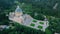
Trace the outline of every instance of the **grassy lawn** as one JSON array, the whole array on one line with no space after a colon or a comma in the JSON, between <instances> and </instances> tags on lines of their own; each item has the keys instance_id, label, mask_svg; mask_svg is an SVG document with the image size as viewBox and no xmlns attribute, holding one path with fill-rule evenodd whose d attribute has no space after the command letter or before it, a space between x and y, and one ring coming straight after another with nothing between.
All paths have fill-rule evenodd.
<instances>
[{"instance_id":1,"label":"grassy lawn","mask_svg":"<svg viewBox=\"0 0 60 34\"><path fill-rule=\"evenodd\" d=\"M39 25L38 28L40 29L44 28L43 27Z\"/></svg>"},{"instance_id":2,"label":"grassy lawn","mask_svg":"<svg viewBox=\"0 0 60 34\"><path fill-rule=\"evenodd\" d=\"M35 20L31 21L34 22L38 22Z\"/></svg>"},{"instance_id":3,"label":"grassy lawn","mask_svg":"<svg viewBox=\"0 0 60 34\"><path fill-rule=\"evenodd\" d=\"M44 24L44 22L39 22L40 24Z\"/></svg>"},{"instance_id":4,"label":"grassy lawn","mask_svg":"<svg viewBox=\"0 0 60 34\"><path fill-rule=\"evenodd\" d=\"M34 27L36 25L32 23L29 25Z\"/></svg>"},{"instance_id":5,"label":"grassy lawn","mask_svg":"<svg viewBox=\"0 0 60 34\"><path fill-rule=\"evenodd\" d=\"M46 34L52 34L52 32L48 29L45 30Z\"/></svg>"}]
</instances>

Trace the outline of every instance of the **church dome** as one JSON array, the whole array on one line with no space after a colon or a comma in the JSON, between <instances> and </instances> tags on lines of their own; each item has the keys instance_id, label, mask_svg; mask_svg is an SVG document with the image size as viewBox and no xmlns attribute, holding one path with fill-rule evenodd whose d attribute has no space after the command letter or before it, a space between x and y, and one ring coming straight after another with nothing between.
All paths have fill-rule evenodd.
<instances>
[{"instance_id":1,"label":"church dome","mask_svg":"<svg viewBox=\"0 0 60 34\"><path fill-rule=\"evenodd\" d=\"M16 12L22 12L22 10L18 5L15 11Z\"/></svg>"}]
</instances>

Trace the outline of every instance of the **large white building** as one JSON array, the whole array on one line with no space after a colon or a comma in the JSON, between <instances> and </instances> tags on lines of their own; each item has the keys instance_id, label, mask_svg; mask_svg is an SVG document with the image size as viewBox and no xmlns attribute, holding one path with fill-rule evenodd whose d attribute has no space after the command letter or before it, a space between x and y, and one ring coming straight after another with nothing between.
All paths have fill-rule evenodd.
<instances>
[{"instance_id":1,"label":"large white building","mask_svg":"<svg viewBox=\"0 0 60 34\"><path fill-rule=\"evenodd\" d=\"M9 17L9 19L13 21L23 25L29 27L39 30L45 31L45 29L49 26L49 22L48 21L44 21L33 19L30 15L26 14L25 13L24 15L22 10L18 5L15 11L16 12L10 12Z\"/></svg>"}]
</instances>

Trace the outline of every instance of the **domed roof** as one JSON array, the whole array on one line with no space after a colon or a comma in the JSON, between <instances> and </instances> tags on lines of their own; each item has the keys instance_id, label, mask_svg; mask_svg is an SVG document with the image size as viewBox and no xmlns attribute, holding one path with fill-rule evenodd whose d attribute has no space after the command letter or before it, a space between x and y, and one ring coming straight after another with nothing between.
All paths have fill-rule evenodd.
<instances>
[{"instance_id":1,"label":"domed roof","mask_svg":"<svg viewBox=\"0 0 60 34\"><path fill-rule=\"evenodd\" d=\"M22 12L22 10L18 5L15 11L16 12Z\"/></svg>"}]
</instances>

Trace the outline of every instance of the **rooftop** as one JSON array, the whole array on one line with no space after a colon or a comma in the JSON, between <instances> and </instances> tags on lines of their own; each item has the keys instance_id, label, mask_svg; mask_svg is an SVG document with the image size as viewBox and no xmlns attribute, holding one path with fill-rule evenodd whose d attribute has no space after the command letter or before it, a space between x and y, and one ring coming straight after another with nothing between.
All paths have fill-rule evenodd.
<instances>
[{"instance_id":1,"label":"rooftop","mask_svg":"<svg viewBox=\"0 0 60 34\"><path fill-rule=\"evenodd\" d=\"M22 10L18 5L15 11L16 12L22 12Z\"/></svg>"}]
</instances>

